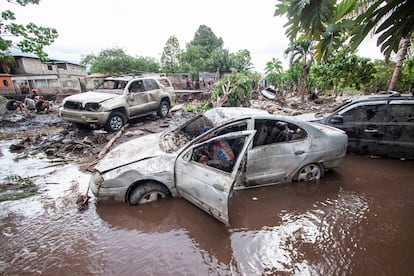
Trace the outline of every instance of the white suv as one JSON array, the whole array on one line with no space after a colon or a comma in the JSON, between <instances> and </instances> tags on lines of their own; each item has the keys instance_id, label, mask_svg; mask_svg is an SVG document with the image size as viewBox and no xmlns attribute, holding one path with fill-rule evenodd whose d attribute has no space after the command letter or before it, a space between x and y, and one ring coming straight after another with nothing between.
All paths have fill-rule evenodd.
<instances>
[{"instance_id":1,"label":"white suv","mask_svg":"<svg viewBox=\"0 0 414 276\"><path fill-rule=\"evenodd\" d=\"M175 99L175 95L173 87L169 79L165 77L131 77L110 77L106 78L92 91L73 95L65 98L60 112L62 119L76 124L79 126L93 126L104 127L105 131L112 132L116 131L124 126L127 121L131 119L148 115L155 112L162 118L167 116L171 106Z\"/></svg>"}]
</instances>

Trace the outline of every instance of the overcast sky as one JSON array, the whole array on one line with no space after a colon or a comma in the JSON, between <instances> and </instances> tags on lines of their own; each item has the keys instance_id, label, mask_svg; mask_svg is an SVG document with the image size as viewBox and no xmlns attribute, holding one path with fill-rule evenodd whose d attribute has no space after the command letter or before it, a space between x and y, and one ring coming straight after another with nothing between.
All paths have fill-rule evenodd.
<instances>
[{"instance_id":1,"label":"overcast sky","mask_svg":"<svg viewBox=\"0 0 414 276\"><path fill-rule=\"evenodd\" d=\"M175 35L178 39L182 50L194 37L195 33L201 24L211 28L215 35L222 38L224 42L224 48L228 48L232 52L245 49L250 51L255 71L264 72L266 62L274 58L281 60L287 69L288 60L284 58L283 51L288 47L288 40L285 35L284 23L286 18L273 17L277 1L273 0L240 1L230 0L189 1L185 0L45 0L41 0L39 5L29 5L25 7L2 2L2 10L7 9L14 11L18 22L23 24L31 22L41 26L54 28L59 32L59 37L53 44L45 49L51 58L79 62L83 56L90 54L98 54L101 50L116 47L123 49L128 55L150 57L160 59L163 49L169 37ZM360 46L358 54L375 59L383 59L382 55L375 45L375 41L366 42Z\"/></svg>"}]
</instances>

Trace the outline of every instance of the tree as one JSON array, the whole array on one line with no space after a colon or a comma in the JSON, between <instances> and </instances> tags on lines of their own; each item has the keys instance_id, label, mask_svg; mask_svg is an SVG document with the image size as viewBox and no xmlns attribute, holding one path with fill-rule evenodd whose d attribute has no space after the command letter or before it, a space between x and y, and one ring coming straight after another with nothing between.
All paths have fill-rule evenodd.
<instances>
[{"instance_id":1,"label":"tree","mask_svg":"<svg viewBox=\"0 0 414 276\"><path fill-rule=\"evenodd\" d=\"M378 35L377 42L381 49L387 59L390 57L392 52L396 53L400 47L402 38L412 40L414 29L414 2L410 0L390 0L386 1L380 0L367 0L362 3L364 4L357 7L358 16L352 32L352 38L351 40L353 49L356 49L368 34L372 32Z\"/></svg>"},{"instance_id":2,"label":"tree","mask_svg":"<svg viewBox=\"0 0 414 276\"><path fill-rule=\"evenodd\" d=\"M162 71L164 72L175 73L179 71L179 61L181 52L180 45L178 40L175 36L171 36L167 41L162 54L161 61Z\"/></svg>"},{"instance_id":3,"label":"tree","mask_svg":"<svg viewBox=\"0 0 414 276\"><path fill-rule=\"evenodd\" d=\"M20 39L16 45L18 48L24 52L29 52L38 56L41 61L47 61L48 57L46 53L43 51L43 47L51 45L58 36L57 31L53 28L49 28L35 25L34 23L29 23L25 25L12 22L16 19L13 12L9 10L1 11L0 30L0 61L6 61L10 55L8 49L13 45L13 41L4 37L7 36L13 36ZM7 0L8 2L24 6L31 4L39 4L40 0Z\"/></svg>"},{"instance_id":4,"label":"tree","mask_svg":"<svg viewBox=\"0 0 414 276\"><path fill-rule=\"evenodd\" d=\"M253 89L252 77L250 73L246 71L242 72L239 72L233 69L231 73L221 78L216 84L213 89L211 99L214 107L220 107L224 105L229 106L248 106L252 97L252 87Z\"/></svg>"},{"instance_id":5,"label":"tree","mask_svg":"<svg viewBox=\"0 0 414 276\"><path fill-rule=\"evenodd\" d=\"M215 72L213 71L215 71L219 73L220 77L226 72L230 72L232 68L234 68L235 61L232 54L230 53L228 49L216 49L215 51L211 53L211 54L207 60L207 71Z\"/></svg>"},{"instance_id":6,"label":"tree","mask_svg":"<svg viewBox=\"0 0 414 276\"><path fill-rule=\"evenodd\" d=\"M276 7L275 16L287 15L288 20L286 34L292 42L298 35L302 34L306 37L316 41L316 57L319 62L333 44L328 41L332 40L334 42L336 38L346 37L350 33L351 39L352 51L355 51L360 44L367 36L371 32L378 35L377 42L385 56L387 61L392 53L397 53L397 64L395 74L390 82L389 89L393 89L399 76L402 62L406 56L407 51L405 48L398 52L399 47L408 47L413 37L414 25L414 2L410 0L367 0L363 1L349 0L280 0L280 2Z\"/></svg>"},{"instance_id":7,"label":"tree","mask_svg":"<svg viewBox=\"0 0 414 276\"><path fill-rule=\"evenodd\" d=\"M363 8L359 10L359 15L356 20L355 28L353 30L351 43L355 50L365 37L371 32L378 35L377 42L388 61L392 52L397 53L396 58L396 66L389 84L388 90L394 90L401 73L401 68L404 60L407 56L408 48L413 37L414 27L414 2L409 0L391 0L387 1L375 0L369 0Z\"/></svg>"},{"instance_id":8,"label":"tree","mask_svg":"<svg viewBox=\"0 0 414 276\"><path fill-rule=\"evenodd\" d=\"M270 84L274 86L278 86L278 85L282 80L281 72L282 73L283 72L283 68L282 63L279 59L272 58L272 60L267 62L265 67L266 81Z\"/></svg>"},{"instance_id":9,"label":"tree","mask_svg":"<svg viewBox=\"0 0 414 276\"><path fill-rule=\"evenodd\" d=\"M80 63L88 68L89 73L100 73L109 75L120 74L139 74L145 72L159 72L159 65L156 60L152 58L136 57L132 57L126 54L123 49L117 48L116 48L102 50L98 55L91 54L83 57Z\"/></svg>"},{"instance_id":10,"label":"tree","mask_svg":"<svg viewBox=\"0 0 414 276\"><path fill-rule=\"evenodd\" d=\"M218 38L213 32L210 27L208 27L205 25L200 25L194 36L193 40L188 43L187 48L191 47L192 46L200 46L205 49L207 54L212 52L223 47L223 42L222 38Z\"/></svg>"},{"instance_id":11,"label":"tree","mask_svg":"<svg viewBox=\"0 0 414 276\"><path fill-rule=\"evenodd\" d=\"M244 50L239 50L239 51L232 55L233 59L233 65L236 70L240 72L245 71L250 69L252 65L251 61L251 57L250 53L251 52L246 49L242 49Z\"/></svg>"},{"instance_id":12,"label":"tree","mask_svg":"<svg viewBox=\"0 0 414 276\"><path fill-rule=\"evenodd\" d=\"M304 38L300 38L299 40L291 42L287 48L284 53L286 55L290 55L290 64L297 63L302 66L302 75L299 87L299 91L301 95L301 100L303 103L305 93L307 76L308 76L313 59L312 53L313 49L313 42L310 40Z\"/></svg>"},{"instance_id":13,"label":"tree","mask_svg":"<svg viewBox=\"0 0 414 276\"><path fill-rule=\"evenodd\" d=\"M334 49L341 45L348 32L355 24L350 16L356 5L356 0L343 0L339 1L333 0L279 0L280 3L276 5L275 16L279 16L286 15L288 21L285 25L286 29L286 35L292 43L300 37L315 42L315 59L319 62Z\"/></svg>"},{"instance_id":14,"label":"tree","mask_svg":"<svg viewBox=\"0 0 414 276\"><path fill-rule=\"evenodd\" d=\"M311 73L312 78L315 79L316 85L324 90L333 90L336 96L341 89L348 88L354 88L359 89L368 87L376 71L374 64L367 58L360 57L350 51L348 46L343 46L341 50L335 52L335 54L326 59L317 65L312 66Z\"/></svg>"}]
</instances>

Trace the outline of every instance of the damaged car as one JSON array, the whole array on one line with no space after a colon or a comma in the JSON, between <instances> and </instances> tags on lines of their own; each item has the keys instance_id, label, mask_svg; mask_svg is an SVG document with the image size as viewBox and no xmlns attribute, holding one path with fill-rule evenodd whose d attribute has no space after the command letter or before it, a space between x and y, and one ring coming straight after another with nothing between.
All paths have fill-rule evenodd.
<instances>
[{"instance_id":1,"label":"damaged car","mask_svg":"<svg viewBox=\"0 0 414 276\"><path fill-rule=\"evenodd\" d=\"M91 190L99 202L106 201L116 201L134 205L150 202L169 196L185 198L227 225L229 224L228 211L229 202L233 190L251 188L294 181L308 181L322 178L326 170L337 168L346 154L347 136L342 130L320 124L294 120L295 118L268 114L266 111L247 108L214 108L193 118L174 130L143 136L124 143L111 150L96 166L89 184Z\"/></svg>"},{"instance_id":2,"label":"damaged car","mask_svg":"<svg viewBox=\"0 0 414 276\"><path fill-rule=\"evenodd\" d=\"M317 122L344 130L348 136L348 151L353 152L358 154L380 156L394 158L414 159L414 96L397 92L386 94L363 96L346 101L341 105L335 108L331 113L325 114L319 114L301 115L300 118L310 121Z\"/></svg>"},{"instance_id":3,"label":"damaged car","mask_svg":"<svg viewBox=\"0 0 414 276\"><path fill-rule=\"evenodd\" d=\"M122 128L129 120L149 115L155 113L162 118L167 116L172 105L175 101L175 95L173 87L170 81L167 77L144 77L122 76L120 77L108 77L99 83L93 91L73 95L66 97L60 110L60 115L63 120L73 123L82 128L87 127L97 128L102 127L109 132L115 132Z\"/></svg>"}]
</instances>

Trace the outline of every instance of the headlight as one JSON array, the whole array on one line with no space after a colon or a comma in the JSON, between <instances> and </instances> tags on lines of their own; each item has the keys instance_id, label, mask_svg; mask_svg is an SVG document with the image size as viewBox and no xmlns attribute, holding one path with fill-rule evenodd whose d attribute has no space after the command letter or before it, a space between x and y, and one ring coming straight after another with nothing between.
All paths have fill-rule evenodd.
<instances>
[{"instance_id":1,"label":"headlight","mask_svg":"<svg viewBox=\"0 0 414 276\"><path fill-rule=\"evenodd\" d=\"M98 111L100 109L101 105L98 103L86 103L85 108L86 111Z\"/></svg>"}]
</instances>

